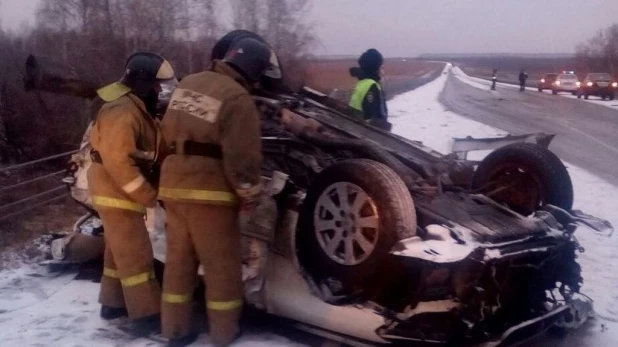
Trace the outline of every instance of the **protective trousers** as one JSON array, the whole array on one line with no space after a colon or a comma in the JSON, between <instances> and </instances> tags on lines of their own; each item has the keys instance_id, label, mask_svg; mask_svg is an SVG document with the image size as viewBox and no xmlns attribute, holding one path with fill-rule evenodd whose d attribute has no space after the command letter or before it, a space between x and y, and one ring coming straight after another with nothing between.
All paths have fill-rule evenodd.
<instances>
[{"instance_id":1,"label":"protective trousers","mask_svg":"<svg viewBox=\"0 0 618 347\"><path fill-rule=\"evenodd\" d=\"M241 249L238 210L232 207L165 201L167 220L167 246L166 265L164 273L162 301L162 332L166 338L179 338L190 334L192 309L191 304L198 263L204 267L205 296L211 342L216 346L226 346L234 340L239 330L239 321L243 303L243 292L241 268Z\"/></svg>"},{"instance_id":2,"label":"protective trousers","mask_svg":"<svg viewBox=\"0 0 618 347\"><path fill-rule=\"evenodd\" d=\"M153 251L144 220L143 215L139 212L110 208L97 210L103 223L105 240L104 269L101 284L99 302L103 305L116 308L126 307L130 318L137 319L160 313L160 302L161 292L160 287L154 275L153 266Z\"/></svg>"}]
</instances>

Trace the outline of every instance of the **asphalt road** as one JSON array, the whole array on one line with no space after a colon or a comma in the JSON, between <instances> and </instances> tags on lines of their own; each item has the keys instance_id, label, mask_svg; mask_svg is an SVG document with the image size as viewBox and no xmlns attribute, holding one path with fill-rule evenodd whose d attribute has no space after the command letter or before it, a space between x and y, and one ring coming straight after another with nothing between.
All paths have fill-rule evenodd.
<instances>
[{"instance_id":1,"label":"asphalt road","mask_svg":"<svg viewBox=\"0 0 618 347\"><path fill-rule=\"evenodd\" d=\"M506 131L512 134L539 132L551 133L557 135L549 148L565 161L582 168L618 186L618 107L614 109L574 99L530 91L520 92L515 89L498 86L499 96L486 90L482 90L469 85L451 75L439 99L448 108L454 112L480 122Z\"/></svg>"}]
</instances>

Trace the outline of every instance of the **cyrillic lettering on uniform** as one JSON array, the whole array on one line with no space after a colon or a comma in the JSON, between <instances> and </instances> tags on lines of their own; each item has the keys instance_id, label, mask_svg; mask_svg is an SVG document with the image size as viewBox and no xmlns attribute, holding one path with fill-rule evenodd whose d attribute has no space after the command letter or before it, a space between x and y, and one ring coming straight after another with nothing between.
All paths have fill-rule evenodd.
<instances>
[{"instance_id":1,"label":"cyrillic lettering on uniform","mask_svg":"<svg viewBox=\"0 0 618 347\"><path fill-rule=\"evenodd\" d=\"M212 97L186 89L177 88L174 93L168 107L173 110L177 110L198 118L213 124L217 119L222 102Z\"/></svg>"}]
</instances>

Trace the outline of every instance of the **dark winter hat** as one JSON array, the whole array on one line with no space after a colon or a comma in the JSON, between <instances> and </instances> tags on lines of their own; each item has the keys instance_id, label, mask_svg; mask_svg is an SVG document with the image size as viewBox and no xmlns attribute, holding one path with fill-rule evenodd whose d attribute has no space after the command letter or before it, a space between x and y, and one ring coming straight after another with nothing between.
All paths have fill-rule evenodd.
<instances>
[{"instance_id":1,"label":"dark winter hat","mask_svg":"<svg viewBox=\"0 0 618 347\"><path fill-rule=\"evenodd\" d=\"M373 48L364 52L358 60L358 64L362 70L369 74L377 72L383 63L383 57L380 52Z\"/></svg>"}]
</instances>

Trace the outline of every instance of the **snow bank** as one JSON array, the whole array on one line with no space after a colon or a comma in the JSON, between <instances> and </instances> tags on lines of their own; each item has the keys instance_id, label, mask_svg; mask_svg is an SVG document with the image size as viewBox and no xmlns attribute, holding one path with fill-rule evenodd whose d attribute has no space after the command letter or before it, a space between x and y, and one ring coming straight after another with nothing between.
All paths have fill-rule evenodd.
<instances>
[{"instance_id":1,"label":"snow bank","mask_svg":"<svg viewBox=\"0 0 618 347\"><path fill-rule=\"evenodd\" d=\"M466 118L448 110L438 101L439 94L443 89L447 79L447 75L441 75L437 79L411 92L397 96L387 104L392 115L393 132L411 139L421 141L426 145L445 154L449 153L453 137L464 137L469 135L474 137L501 136L507 133L503 131ZM582 227L575 234L586 251L578 257L582 267L584 276L584 286L582 291L595 299L595 308L599 316L612 321L618 321L618 270L618 237L609 238L598 235ZM614 226L618 227L618 188L582 169L566 163L574 183L575 197L575 208L610 221ZM457 67L451 69L447 66L444 71L449 71L469 85L489 91L489 82L467 76Z\"/></svg>"}]
</instances>

